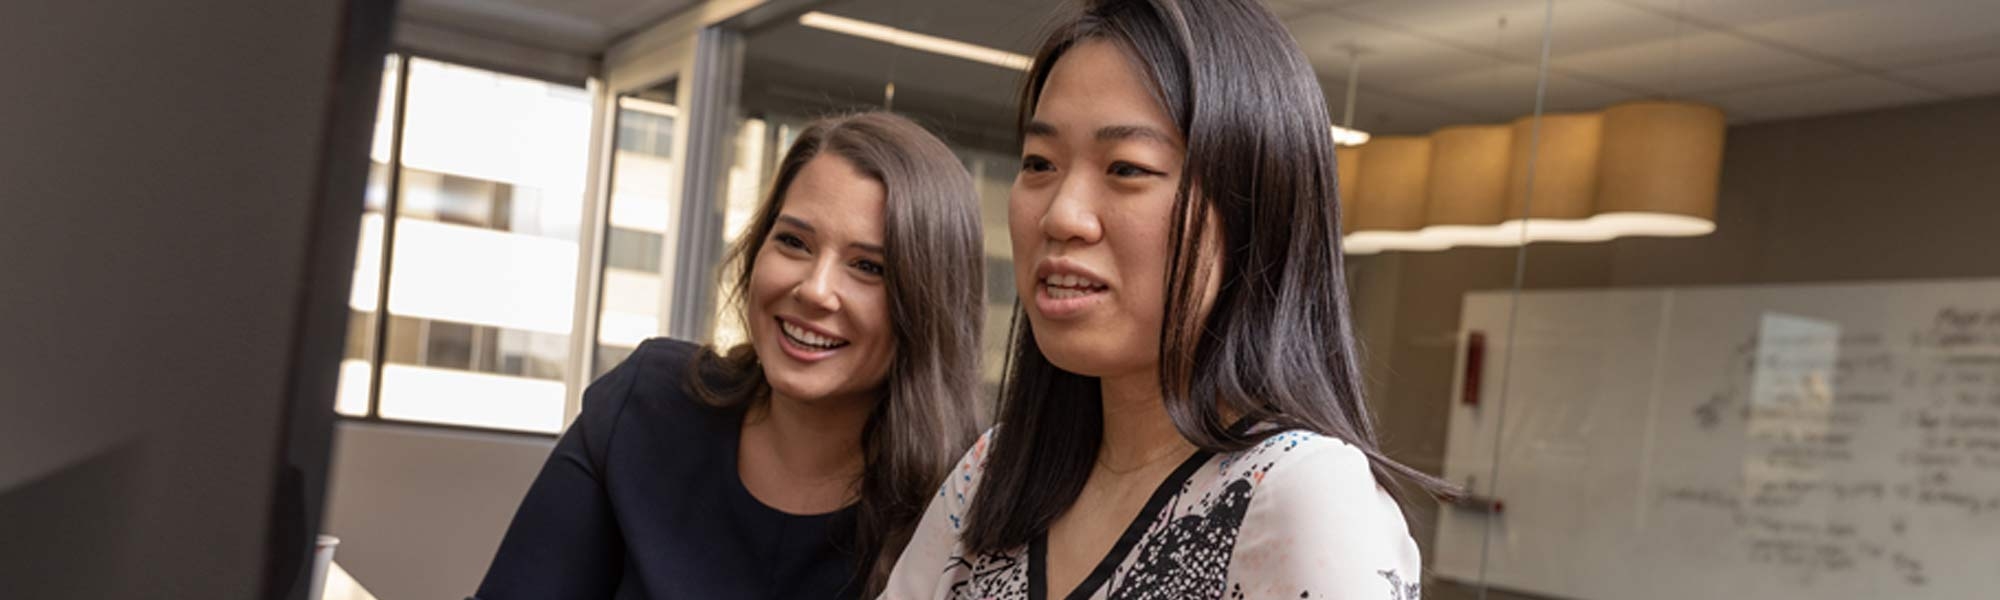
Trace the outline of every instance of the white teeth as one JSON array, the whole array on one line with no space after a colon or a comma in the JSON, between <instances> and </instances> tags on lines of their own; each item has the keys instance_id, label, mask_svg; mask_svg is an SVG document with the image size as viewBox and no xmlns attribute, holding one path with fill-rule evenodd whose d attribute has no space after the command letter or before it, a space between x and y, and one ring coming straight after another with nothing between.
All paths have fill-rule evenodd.
<instances>
[{"instance_id":1,"label":"white teeth","mask_svg":"<svg viewBox=\"0 0 2000 600\"><path fill-rule=\"evenodd\" d=\"M1086 290L1098 287L1095 283L1080 276L1068 274L1058 274L1046 277L1045 284L1053 288L1073 288Z\"/></svg>"},{"instance_id":2,"label":"white teeth","mask_svg":"<svg viewBox=\"0 0 2000 600\"><path fill-rule=\"evenodd\" d=\"M1081 298L1099 290L1100 284L1073 274L1053 274L1041 282L1048 287L1048 298Z\"/></svg>"},{"instance_id":3,"label":"white teeth","mask_svg":"<svg viewBox=\"0 0 2000 600\"><path fill-rule=\"evenodd\" d=\"M827 349L843 345L844 342L814 333L786 322L781 322L782 331L794 340L813 347Z\"/></svg>"},{"instance_id":4,"label":"white teeth","mask_svg":"<svg viewBox=\"0 0 2000 600\"><path fill-rule=\"evenodd\" d=\"M1090 291L1067 287L1051 286L1047 288L1047 295L1052 298L1057 299L1065 299L1082 297L1091 293Z\"/></svg>"}]
</instances>

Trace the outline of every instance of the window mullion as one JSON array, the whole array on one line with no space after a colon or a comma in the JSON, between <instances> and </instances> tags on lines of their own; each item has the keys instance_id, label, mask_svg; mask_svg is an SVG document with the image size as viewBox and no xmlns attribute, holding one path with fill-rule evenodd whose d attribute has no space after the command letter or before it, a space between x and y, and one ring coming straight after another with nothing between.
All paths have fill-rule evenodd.
<instances>
[{"instance_id":1,"label":"window mullion","mask_svg":"<svg viewBox=\"0 0 2000 600\"><path fill-rule=\"evenodd\" d=\"M396 231L402 193L402 157L407 94L410 75L410 62L407 55L397 54L396 58L397 70L394 100L391 105L394 113L389 154L388 179L385 197L378 284L376 290L376 318L372 335L367 418L380 419L380 397L386 360L389 349L387 332L391 318L389 307L390 284L395 253Z\"/></svg>"}]
</instances>

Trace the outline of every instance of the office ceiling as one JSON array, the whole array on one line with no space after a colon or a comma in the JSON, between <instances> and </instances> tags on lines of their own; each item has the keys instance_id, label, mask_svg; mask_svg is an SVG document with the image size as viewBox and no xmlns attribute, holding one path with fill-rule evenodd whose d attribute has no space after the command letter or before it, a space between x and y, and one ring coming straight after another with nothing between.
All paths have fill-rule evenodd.
<instances>
[{"instance_id":1,"label":"office ceiling","mask_svg":"<svg viewBox=\"0 0 2000 600\"><path fill-rule=\"evenodd\" d=\"M1634 98L1682 98L1717 104L1738 124L2000 94L2000 1L1941 0L1555 0L1545 105L1549 111L1587 110ZM1506 121L1534 110L1546 0L1267 0L1311 58L1336 119L1344 108L1350 49L1357 49L1361 68L1355 125L1377 133L1419 133L1450 124ZM752 36L750 65L771 71L770 84L828 95L830 89L852 89L869 96L893 78L898 99L923 94L960 113L1008 111L1019 73L840 36L786 22ZM816 9L1022 53L1031 51L1044 18L1060 0L832 0Z\"/></svg>"},{"instance_id":2,"label":"office ceiling","mask_svg":"<svg viewBox=\"0 0 2000 600\"><path fill-rule=\"evenodd\" d=\"M625 35L656 23L685 8L698 4L702 0L402 0L399 18L428 25L538 48L585 56L599 54Z\"/></svg>"},{"instance_id":3,"label":"office ceiling","mask_svg":"<svg viewBox=\"0 0 2000 600\"><path fill-rule=\"evenodd\" d=\"M2000 93L2000 2L1980 0L1555 0L1544 104L1551 111L1592 109L1623 100L1666 97L1716 103L1737 123L1812 116ZM1341 115L1350 56L1361 61L1356 126L1377 133L1421 133L1448 124L1504 121L1533 111L1536 102L1547 0L1265 0L1299 41L1320 75L1333 115ZM893 81L900 106L936 111L971 128L985 122L1005 123L1020 73L811 29L786 19L751 33L746 59L745 97L798 103L877 102ZM599 53L620 38L694 4L698 0L405 0L404 15L414 20L544 48L587 55ZM1028 53L1047 15L1063 0L829 0L809 8L1015 52Z\"/></svg>"},{"instance_id":4,"label":"office ceiling","mask_svg":"<svg viewBox=\"0 0 2000 600\"><path fill-rule=\"evenodd\" d=\"M1819 115L2000 93L2000 2L1950 0L1557 0L1554 5L1546 97L1549 110L1583 110L1636 98L1685 98L1716 104L1738 123ZM1362 47L1359 112L1384 130L1425 129L1456 122L1497 120L1519 115L1533 107L1546 4L1543 0L1313 1L1283 0L1271 2L1308 53L1334 98L1345 83L1349 44Z\"/></svg>"}]
</instances>

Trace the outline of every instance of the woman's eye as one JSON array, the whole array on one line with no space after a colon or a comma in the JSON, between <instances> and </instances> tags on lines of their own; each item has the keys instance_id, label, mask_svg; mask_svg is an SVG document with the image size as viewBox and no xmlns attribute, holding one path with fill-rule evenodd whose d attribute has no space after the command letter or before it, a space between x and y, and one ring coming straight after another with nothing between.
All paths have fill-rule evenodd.
<instances>
[{"instance_id":1,"label":"woman's eye","mask_svg":"<svg viewBox=\"0 0 2000 600\"><path fill-rule=\"evenodd\" d=\"M802 239L791 233L780 233L773 237L780 245L790 248L804 250L806 246Z\"/></svg>"},{"instance_id":2,"label":"woman's eye","mask_svg":"<svg viewBox=\"0 0 2000 600\"><path fill-rule=\"evenodd\" d=\"M1031 155L1024 158L1022 162L1022 171L1034 173L1052 171L1055 167L1051 162L1040 156Z\"/></svg>"},{"instance_id":3,"label":"woman's eye","mask_svg":"<svg viewBox=\"0 0 2000 600\"><path fill-rule=\"evenodd\" d=\"M886 268L880 263L870 260L859 260L854 263L855 267L866 273L879 277L886 273Z\"/></svg>"},{"instance_id":4,"label":"woman's eye","mask_svg":"<svg viewBox=\"0 0 2000 600\"><path fill-rule=\"evenodd\" d=\"M1159 175L1159 172L1141 167L1128 162L1119 161L1114 163L1109 167L1108 172L1112 176L1124 178L1149 176L1154 175Z\"/></svg>"}]
</instances>

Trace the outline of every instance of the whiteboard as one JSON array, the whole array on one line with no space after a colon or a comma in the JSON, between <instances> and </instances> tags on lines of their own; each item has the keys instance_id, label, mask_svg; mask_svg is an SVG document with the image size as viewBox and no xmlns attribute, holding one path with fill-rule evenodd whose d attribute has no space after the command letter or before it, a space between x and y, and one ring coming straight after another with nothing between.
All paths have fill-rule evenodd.
<instances>
[{"instance_id":1,"label":"whiteboard","mask_svg":"<svg viewBox=\"0 0 2000 600\"><path fill-rule=\"evenodd\" d=\"M1462 390L1469 335L1479 331L1487 339L1477 406L1453 397L1444 476L1505 503L1498 515L1448 507L1440 511L1433 570L1440 576L1551 596L1580 599L1793 598L1801 599L1988 598L2000 591L2000 279L1846 284L1521 292L1469 292L1462 307L1456 390Z\"/></svg>"}]
</instances>

